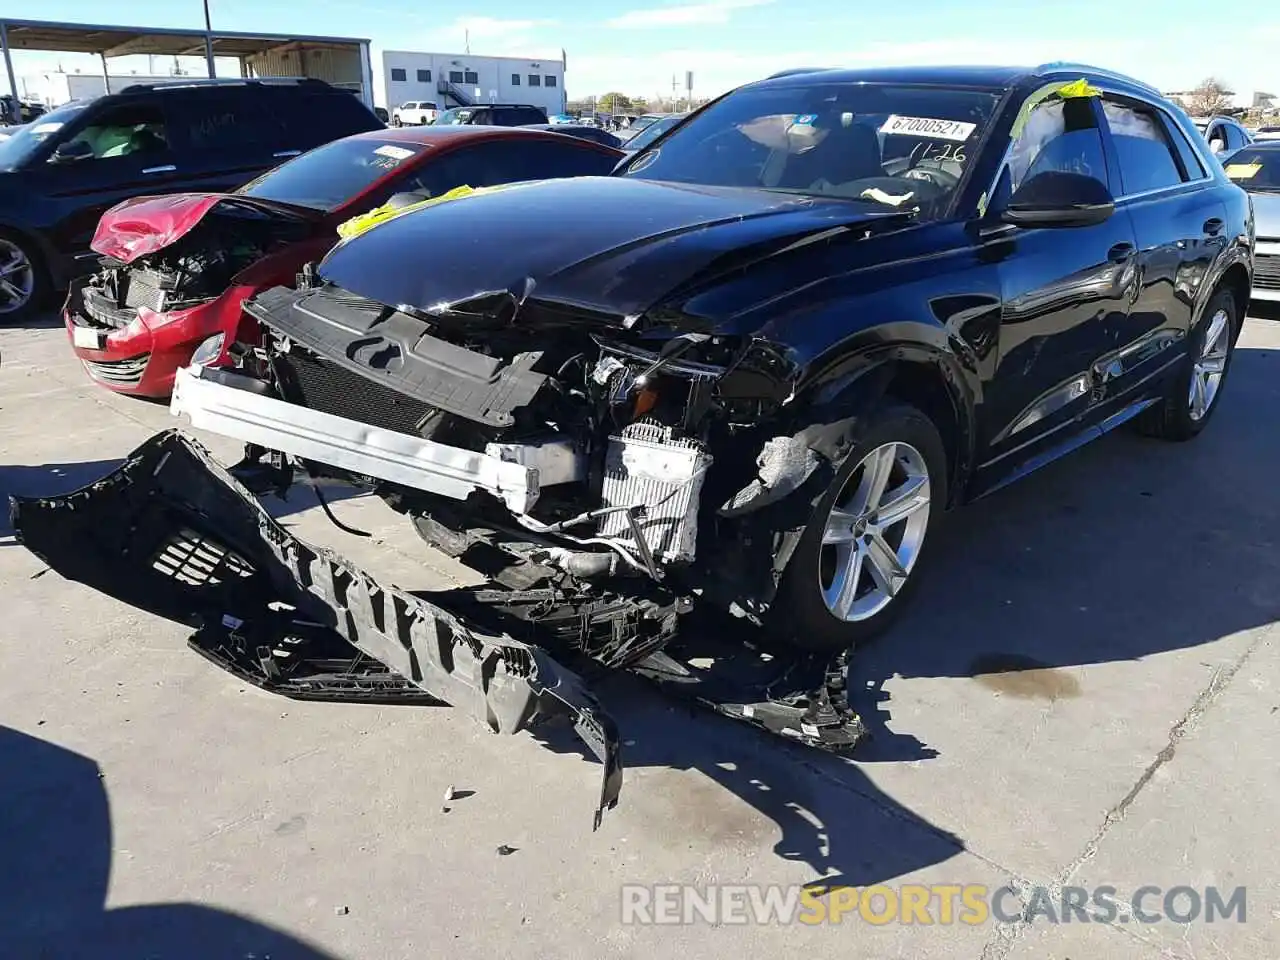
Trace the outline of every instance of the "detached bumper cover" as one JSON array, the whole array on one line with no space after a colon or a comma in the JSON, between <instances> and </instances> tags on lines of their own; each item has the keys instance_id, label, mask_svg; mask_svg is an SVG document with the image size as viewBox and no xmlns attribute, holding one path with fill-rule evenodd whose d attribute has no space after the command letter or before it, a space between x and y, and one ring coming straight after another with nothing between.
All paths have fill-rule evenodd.
<instances>
[{"instance_id":1,"label":"detached bumper cover","mask_svg":"<svg viewBox=\"0 0 1280 960\"><path fill-rule=\"evenodd\" d=\"M453 447L304 407L230 385L243 378L196 366L177 370L170 407L172 414L189 418L194 427L291 455L460 500L477 490L486 490L503 500L511 510L522 513L531 509L540 491L537 470L473 451Z\"/></svg>"},{"instance_id":2,"label":"detached bumper cover","mask_svg":"<svg viewBox=\"0 0 1280 960\"><path fill-rule=\"evenodd\" d=\"M622 779L619 739L615 725L578 678L538 647L476 630L429 599L382 585L332 552L304 544L275 522L263 507L197 444L173 430L156 435L132 453L115 473L74 493L45 499L10 498L10 515L20 541L58 573L147 611L201 628L194 641L198 649L248 641L260 657L287 675L288 661L281 652L316 630L377 660L430 696L467 710L494 732L511 733L564 717L604 767L601 796L594 820L597 828L604 810L616 806ZM282 692L290 692L286 675L281 675ZM227 666L226 656L210 657ZM222 638L211 645L211 632Z\"/></svg>"}]
</instances>

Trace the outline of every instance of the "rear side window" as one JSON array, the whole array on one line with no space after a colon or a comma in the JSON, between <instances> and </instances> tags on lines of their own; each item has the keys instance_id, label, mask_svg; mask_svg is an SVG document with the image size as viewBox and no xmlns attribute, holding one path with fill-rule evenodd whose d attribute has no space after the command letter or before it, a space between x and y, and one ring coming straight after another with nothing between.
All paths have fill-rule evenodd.
<instances>
[{"instance_id":1,"label":"rear side window","mask_svg":"<svg viewBox=\"0 0 1280 960\"><path fill-rule=\"evenodd\" d=\"M505 126L518 126L530 124L538 124L548 122L545 114L535 108L527 107L510 107L506 108L497 108L494 112L494 124Z\"/></svg>"},{"instance_id":2,"label":"rear side window","mask_svg":"<svg viewBox=\"0 0 1280 960\"><path fill-rule=\"evenodd\" d=\"M1234 150L1247 145L1247 139L1242 128L1234 124L1228 124L1226 127L1228 150Z\"/></svg>"},{"instance_id":3,"label":"rear side window","mask_svg":"<svg viewBox=\"0 0 1280 960\"><path fill-rule=\"evenodd\" d=\"M1204 167L1187 137L1178 125L1165 117L1166 131L1181 161L1182 168L1186 172L1188 179L1195 180L1203 178L1207 175Z\"/></svg>"},{"instance_id":4,"label":"rear side window","mask_svg":"<svg viewBox=\"0 0 1280 960\"><path fill-rule=\"evenodd\" d=\"M481 143L456 149L425 165L415 178L416 189L430 196L437 196L459 186L483 187L528 180L573 176L609 174L617 162L613 156L589 144L577 143L567 138L565 143L541 140L522 140Z\"/></svg>"},{"instance_id":5,"label":"rear side window","mask_svg":"<svg viewBox=\"0 0 1280 960\"><path fill-rule=\"evenodd\" d=\"M238 86L212 90L192 91L190 95L178 98L173 107L174 122L180 124L185 146L196 152L222 151L229 152L247 145L256 153L280 147L284 138L281 126L263 98L256 96L247 88Z\"/></svg>"},{"instance_id":6,"label":"rear side window","mask_svg":"<svg viewBox=\"0 0 1280 960\"><path fill-rule=\"evenodd\" d=\"M288 149L309 149L352 134L383 128L384 124L353 94L340 90L315 90L282 88L274 92L284 95L275 98L273 107L284 123Z\"/></svg>"},{"instance_id":7,"label":"rear side window","mask_svg":"<svg viewBox=\"0 0 1280 960\"><path fill-rule=\"evenodd\" d=\"M1124 195L1133 195L1178 185L1185 179L1181 171L1163 125L1150 110L1104 99L1103 104L1120 168Z\"/></svg>"}]
</instances>

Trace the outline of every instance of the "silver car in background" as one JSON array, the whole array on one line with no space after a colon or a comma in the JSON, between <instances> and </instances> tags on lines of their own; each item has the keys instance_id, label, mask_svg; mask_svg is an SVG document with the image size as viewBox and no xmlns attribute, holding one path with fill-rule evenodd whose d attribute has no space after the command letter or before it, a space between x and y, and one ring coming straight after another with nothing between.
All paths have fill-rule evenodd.
<instances>
[{"instance_id":1,"label":"silver car in background","mask_svg":"<svg viewBox=\"0 0 1280 960\"><path fill-rule=\"evenodd\" d=\"M1229 178L1252 196L1256 220L1256 241L1252 296L1253 300L1280 301L1280 140L1274 141L1259 141L1223 157L1224 168Z\"/></svg>"}]
</instances>

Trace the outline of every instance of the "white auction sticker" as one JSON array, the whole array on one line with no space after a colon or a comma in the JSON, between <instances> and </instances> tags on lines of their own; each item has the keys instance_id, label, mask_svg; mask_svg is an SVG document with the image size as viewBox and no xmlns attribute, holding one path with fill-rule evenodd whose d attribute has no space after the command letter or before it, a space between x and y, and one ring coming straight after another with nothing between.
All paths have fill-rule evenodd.
<instances>
[{"instance_id":1,"label":"white auction sticker","mask_svg":"<svg viewBox=\"0 0 1280 960\"><path fill-rule=\"evenodd\" d=\"M881 133L887 134L908 135L962 142L967 140L976 128L976 124L965 122L941 119L890 115L880 129Z\"/></svg>"},{"instance_id":2,"label":"white auction sticker","mask_svg":"<svg viewBox=\"0 0 1280 960\"><path fill-rule=\"evenodd\" d=\"M408 149L403 148L390 145L381 145L374 151L378 155L398 160L405 160L413 155L413 151Z\"/></svg>"}]
</instances>

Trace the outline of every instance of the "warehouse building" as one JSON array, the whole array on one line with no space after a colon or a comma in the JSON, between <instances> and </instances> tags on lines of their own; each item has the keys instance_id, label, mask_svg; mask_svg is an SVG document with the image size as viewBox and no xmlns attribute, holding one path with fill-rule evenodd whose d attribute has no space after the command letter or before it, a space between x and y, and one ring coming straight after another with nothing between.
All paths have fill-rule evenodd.
<instances>
[{"instance_id":1,"label":"warehouse building","mask_svg":"<svg viewBox=\"0 0 1280 960\"><path fill-rule=\"evenodd\" d=\"M544 108L549 116L564 112L566 101L564 85L565 63L563 55L557 60L504 57L484 57L467 54L396 51L384 51L383 56L383 87L386 106L389 110L409 101L433 101L440 110L483 103L526 103Z\"/></svg>"}]
</instances>

